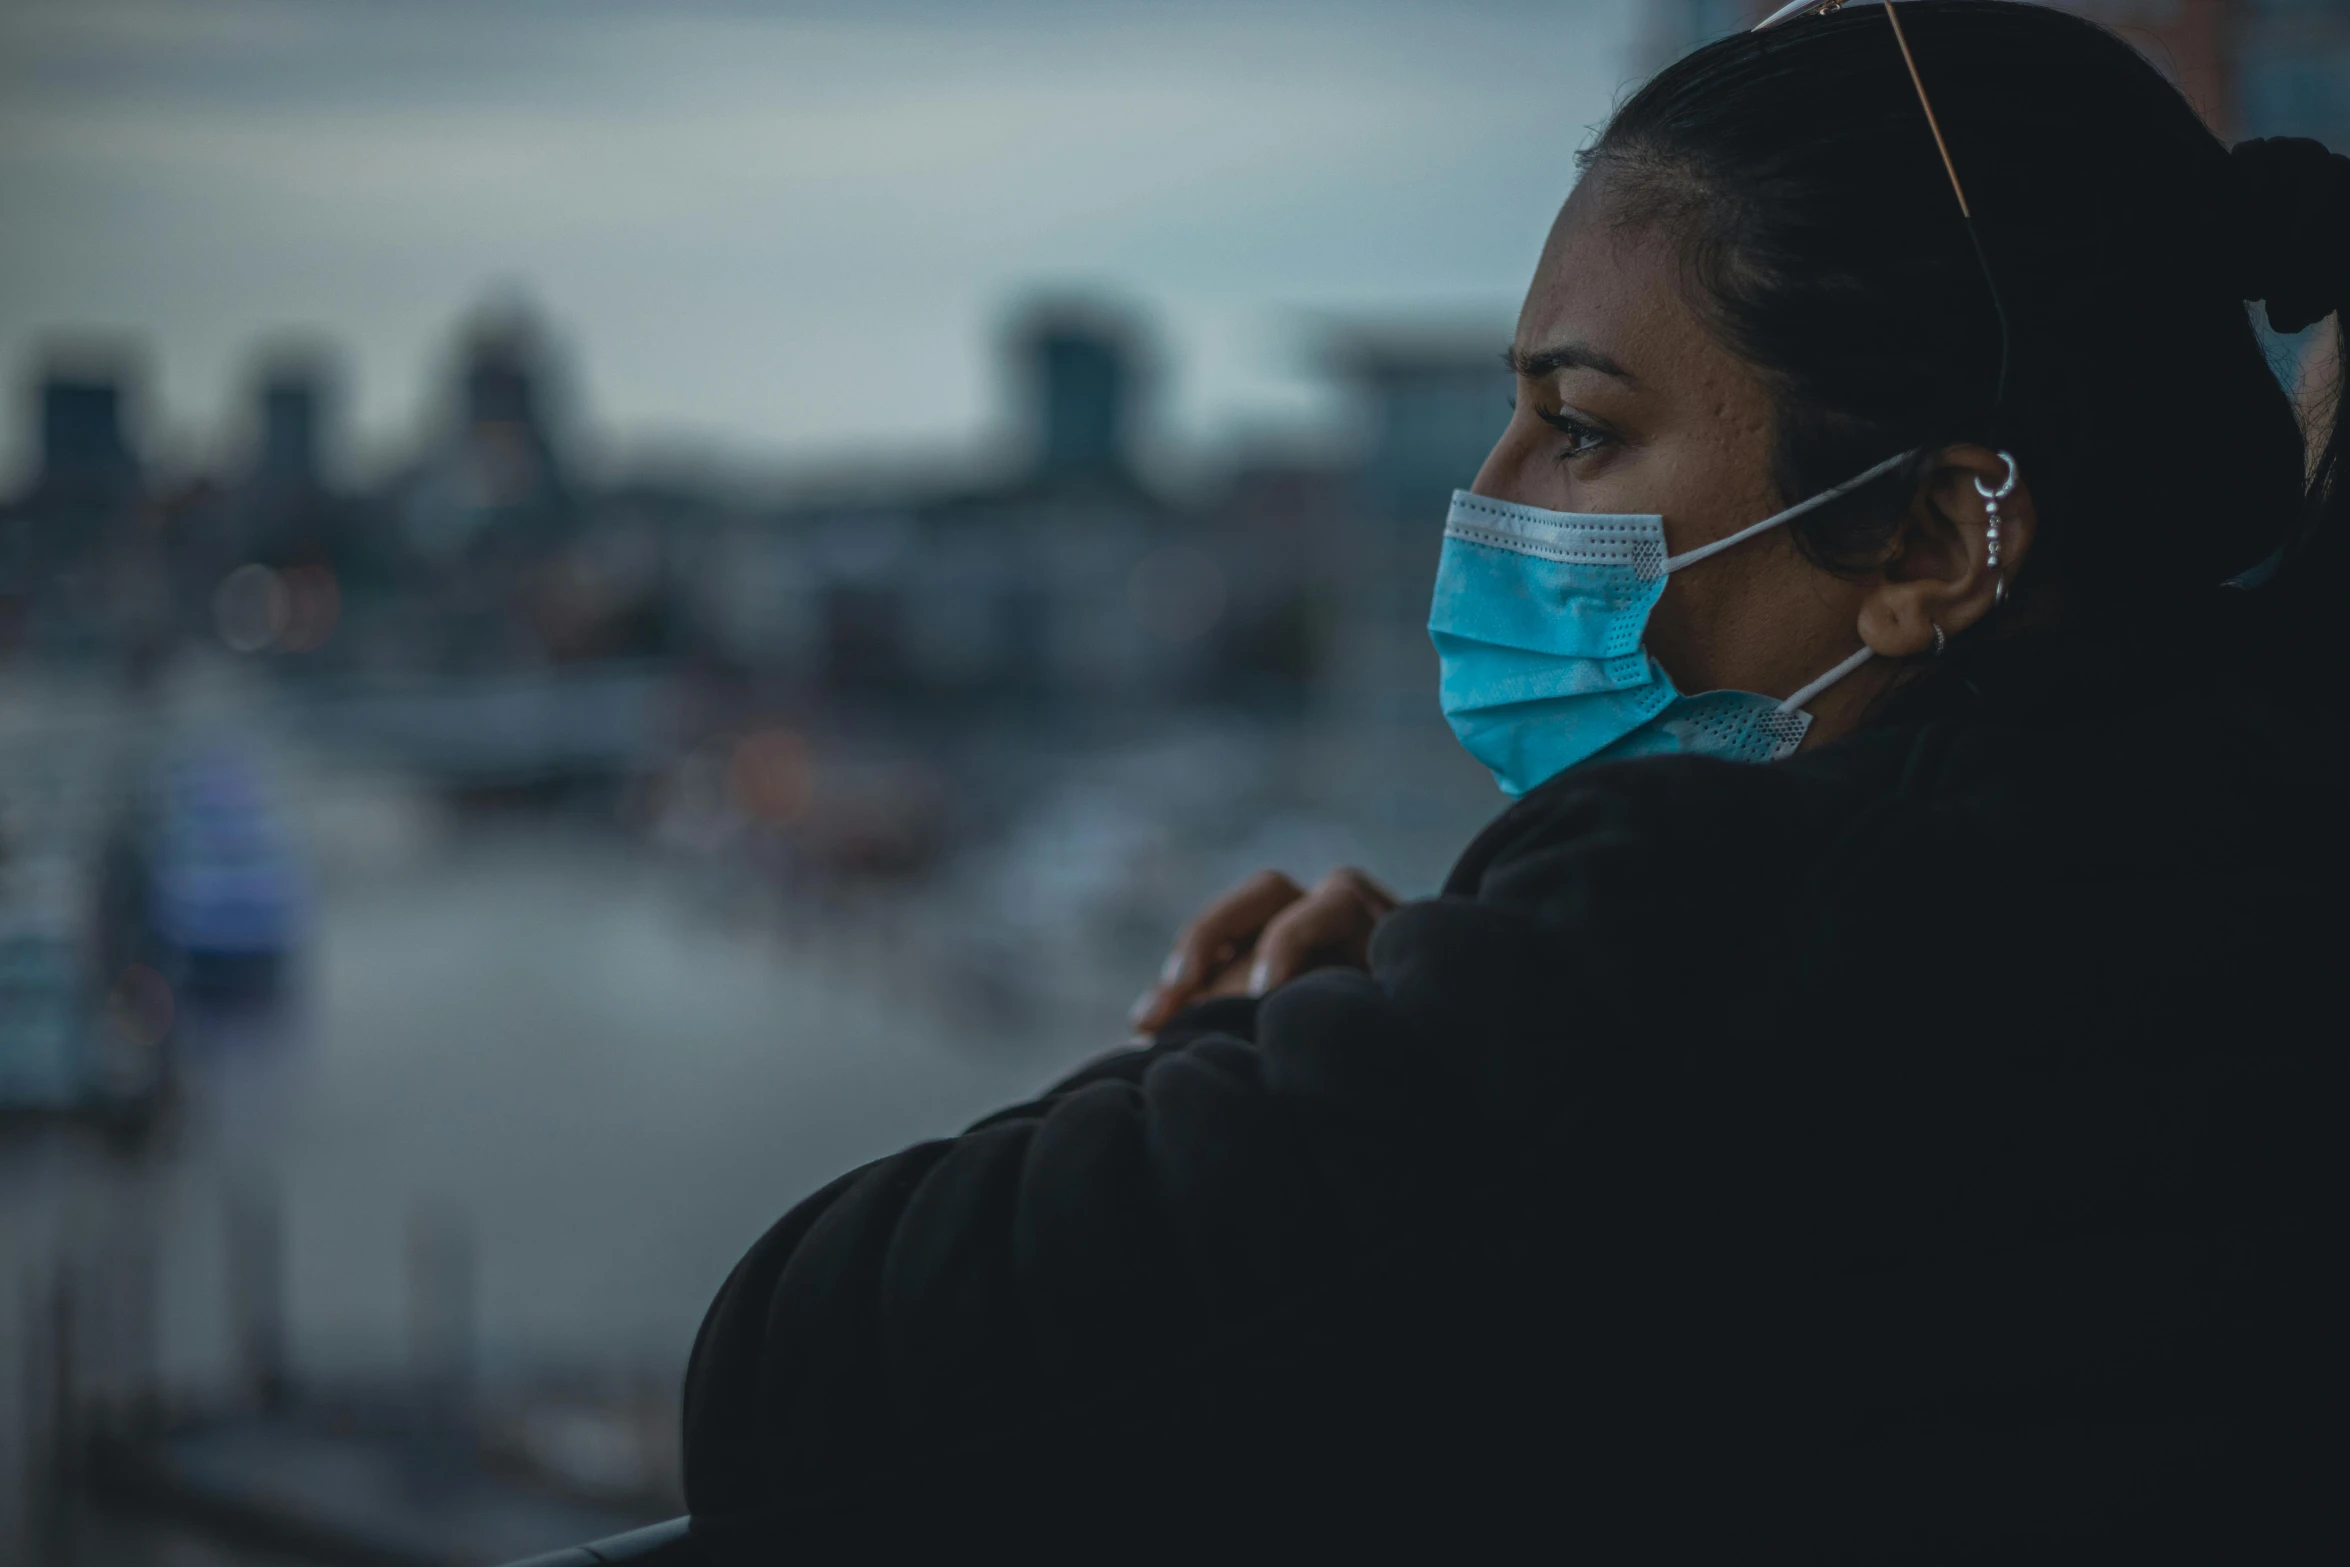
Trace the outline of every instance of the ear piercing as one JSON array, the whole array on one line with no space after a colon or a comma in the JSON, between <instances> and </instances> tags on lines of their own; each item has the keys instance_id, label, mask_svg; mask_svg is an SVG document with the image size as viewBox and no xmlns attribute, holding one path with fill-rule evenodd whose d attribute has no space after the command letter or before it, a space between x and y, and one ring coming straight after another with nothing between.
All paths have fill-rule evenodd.
<instances>
[{"instance_id":1,"label":"ear piercing","mask_svg":"<svg viewBox=\"0 0 2350 1567\"><path fill-rule=\"evenodd\" d=\"M2000 505L2015 489L2019 476L2018 464L2011 454L2000 451L1999 456L2006 465L2006 475L1996 489L1986 486L1979 474L1972 482L1985 503L1986 521L1986 566L1999 574L1995 578L1995 608L2003 605L2005 596L2004 573L1999 571L2003 518Z\"/></svg>"},{"instance_id":2,"label":"ear piercing","mask_svg":"<svg viewBox=\"0 0 2350 1567\"><path fill-rule=\"evenodd\" d=\"M1946 647L1946 635L1938 623L1929 621L1934 637L1931 657L1938 659L1943 655Z\"/></svg>"}]
</instances>

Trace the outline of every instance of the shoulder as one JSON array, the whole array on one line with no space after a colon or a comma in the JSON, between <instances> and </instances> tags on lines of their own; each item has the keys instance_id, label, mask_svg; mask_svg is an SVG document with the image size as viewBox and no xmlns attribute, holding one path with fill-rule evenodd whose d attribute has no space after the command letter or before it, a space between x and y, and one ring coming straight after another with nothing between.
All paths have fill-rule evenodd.
<instances>
[{"instance_id":1,"label":"shoulder","mask_svg":"<svg viewBox=\"0 0 2350 1567\"><path fill-rule=\"evenodd\" d=\"M1647 758L1572 771L1527 794L1485 828L1464 852L1447 879L1444 896L1533 905L1575 894L1569 883L1608 884L1608 896L1640 905L1660 898L1683 904L1693 892L1734 883L1761 890L1779 884L1883 802L1897 796L1928 799L1953 790L1967 739L1948 724L1919 724L1866 732L1770 767L1694 757Z\"/></svg>"}]
</instances>

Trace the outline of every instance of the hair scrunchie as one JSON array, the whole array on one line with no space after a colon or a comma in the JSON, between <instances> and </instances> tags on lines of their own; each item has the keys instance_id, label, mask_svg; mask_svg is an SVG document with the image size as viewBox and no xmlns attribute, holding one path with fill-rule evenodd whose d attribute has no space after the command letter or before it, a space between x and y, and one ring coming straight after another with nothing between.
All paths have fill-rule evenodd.
<instances>
[{"instance_id":1,"label":"hair scrunchie","mask_svg":"<svg viewBox=\"0 0 2350 1567\"><path fill-rule=\"evenodd\" d=\"M2329 152L2322 143L2306 138L2262 138L2236 144L2230 157L2234 233L2230 243L2239 298L2264 301L2271 326L2280 333L2296 333L2350 303L2350 158Z\"/></svg>"}]
</instances>

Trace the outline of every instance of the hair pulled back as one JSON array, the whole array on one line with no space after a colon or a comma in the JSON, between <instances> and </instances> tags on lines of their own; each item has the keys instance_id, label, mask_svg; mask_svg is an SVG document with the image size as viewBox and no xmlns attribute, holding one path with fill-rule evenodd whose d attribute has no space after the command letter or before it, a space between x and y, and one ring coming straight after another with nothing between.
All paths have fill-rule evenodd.
<instances>
[{"instance_id":1,"label":"hair pulled back","mask_svg":"<svg viewBox=\"0 0 2350 1567\"><path fill-rule=\"evenodd\" d=\"M2042 519L2021 593L2054 585L2070 618L2132 628L2295 545L2287 577L2337 570L2349 495L2338 428L2310 483L2299 422L2256 337L2244 301L2265 298L2278 329L2292 331L2336 310L2350 294L2350 162L2311 142L2251 142L2231 154L2162 75L2107 29L2046 7L1991 0L1909 0L1900 9L2007 311L2011 357L2003 398L2001 322L1891 30L1874 4L1717 42L1670 66L1623 104L1585 159L1623 223L1660 224L1677 240L1694 300L1728 345L1763 372L1779 408L1778 484L1789 499L1819 492L1899 450L1981 441L2016 453ZM1823 565L1854 568L1881 552L1895 520L1898 477L1800 521L1797 541Z\"/></svg>"}]
</instances>

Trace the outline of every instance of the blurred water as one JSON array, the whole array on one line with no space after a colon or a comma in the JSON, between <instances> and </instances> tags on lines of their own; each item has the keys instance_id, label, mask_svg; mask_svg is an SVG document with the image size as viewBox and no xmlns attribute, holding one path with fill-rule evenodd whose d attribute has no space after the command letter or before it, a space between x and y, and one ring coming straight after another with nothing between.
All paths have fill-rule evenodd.
<instances>
[{"instance_id":1,"label":"blurred water","mask_svg":"<svg viewBox=\"0 0 2350 1567\"><path fill-rule=\"evenodd\" d=\"M772 928L724 921L629 848L572 832L520 828L468 834L327 897L306 1005L310 1049L288 1053L282 1124L222 1151L274 1161L285 1191L296 1354L346 1354L400 1330L399 1239L408 1206L429 1199L465 1204L479 1232L483 1344L490 1355L574 1347L676 1360L727 1266L785 1206L846 1167L957 1125L1041 1081L1078 1043L1040 1040L1013 1050L925 1004L919 976L897 973L877 934L796 943Z\"/></svg>"},{"instance_id":2,"label":"blurred water","mask_svg":"<svg viewBox=\"0 0 2350 1567\"><path fill-rule=\"evenodd\" d=\"M311 846L319 887L313 927L281 997L229 1006L183 999L173 1039L182 1098L151 1137L135 1143L76 1126L27 1121L0 1132L0 1312L10 1353L0 1378L0 1456L38 1463L51 1378L70 1357L80 1397L105 1400L154 1391L199 1404L234 1397L242 1370L229 1219L235 1201L274 1203L282 1247L284 1353L293 1383L402 1379L413 1348L410 1230L418 1213L455 1215L474 1259L472 1356L486 1382L579 1366L673 1388L703 1304L759 1229L840 1169L964 1122L1042 1082L1078 1041L960 1024L937 995L898 968L887 920L874 911L813 926L713 893L707 876L599 823L521 818L453 826L430 798L394 777L340 774L278 744L274 773ZM158 746L150 715L116 711L65 745L53 724L31 738L58 787L38 830L48 842L87 841L102 780ZM6 1511L30 1508L20 1462L0 1491ZM73 1346L59 1349L58 1290L71 1293ZM109 705L77 693L60 710L106 715ZM216 711L199 719L214 734L236 728ZM247 717L248 741L276 739Z\"/></svg>"},{"instance_id":3,"label":"blurred water","mask_svg":"<svg viewBox=\"0 0 2350 1567\"><path fill-rule=\"evenodd\" d=\"M857 1163L960 1128L1124 1038L1124 1011L1183 912L1242 872L1269 861L1308 877L1340 859L1372 859L1412 891L1426 890L1487 798L1480 778L1457 812L1415 836L1346 813L1343 796L1374 771L1345 733L1196 722L1031 761L1027 806L992 834L918 877L816 886L763 872L740 836L648 831L609 809L461 810L417 782L322 752L265 688L200 668L165 699L139 706L94 689L0 691L0 775L44 774L51 842L88 842L111 789L191 734L239 746L269 782L306 860L311 924L279 996L239 1003L181 996L172 1035L179 1095L145 1139L38 1121L0 1128L0 1465L0 1507L38 1500L61 1288L72 1297L76 1396L106 1403L159 1394L177 1408L233 1406L267 1362L296 1388L416 1385L422 1331L490 1389L585 1371L671 1399L702 1309L742 1250L798 1199ZM455 1283L418 1282L418 1235L453 1235ZM100 1522L73 1560L129 1559L120 1524ZM1474 775L1447 752L1445 778Z\"/></svg>"},{"instance_id":4,"label":"blurred water","mask_svg":"<svg viewBox=\"0 0 2350 1567\"><path fill-rule=\"evenodd\" d=\"M632 844L585 828L518 823L466 830L326 881L311 949L282 1004L187 1012L178 1039L188 1100L165 1148L112 1155L78 1137L38 1138L49 1201L75 1213L117 1183L137 1188L164 1237L165 1374L177 1383L218 1376L228 1343L217 1284L223 1193L233 1181L267 1178L283 1193L290 1342L296 1364L354 1366L404 1355L403 1235L419 1203L459 1206L479 1240L482 1349L489 1359L575 1351L677 1362L708 1297L740 1251L796 1198L854 1163L957 1126L1041 1082L1064 1060L1117 1039L1013 1035L979 1019L961 1023L918 976L898 971L885 926L843 922L817 936L716 908L691 880Z\"/></svg>"}]
</instances>

